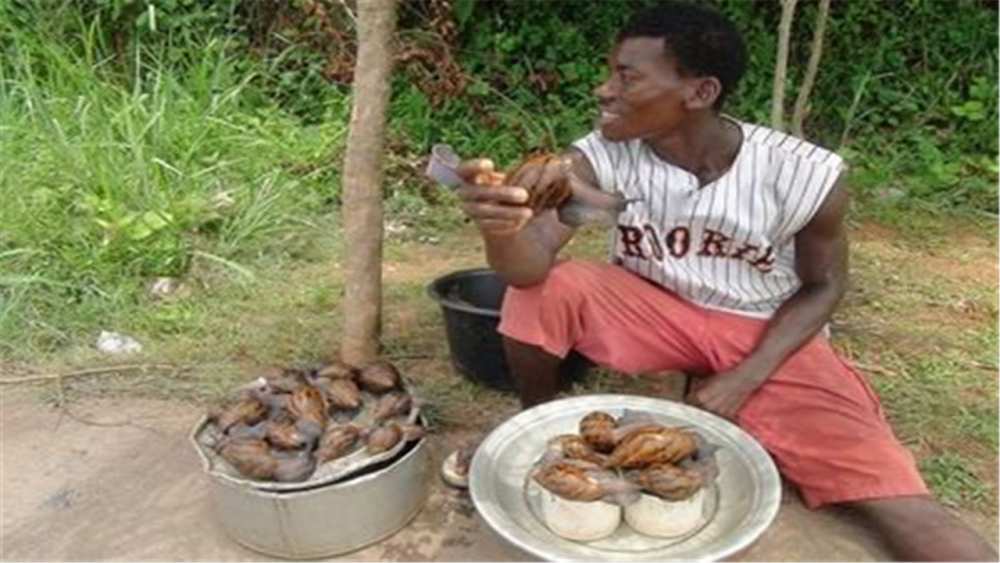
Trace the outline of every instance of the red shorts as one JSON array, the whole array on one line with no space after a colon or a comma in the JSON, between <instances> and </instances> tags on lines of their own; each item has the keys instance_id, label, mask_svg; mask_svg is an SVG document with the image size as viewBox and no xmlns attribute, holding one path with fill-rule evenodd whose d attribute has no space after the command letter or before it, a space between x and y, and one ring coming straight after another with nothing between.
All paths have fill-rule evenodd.
<instances>
[{"instance_id":1,"label":"red shorts","mask_svg":"<svg viewBox=\"0 0 1000 563\"><path fill-rule=\"evenodd\" d=\"M733 368L755 349L767 321L701 308L615 265L564 261L556 266L543 284L527 289L509 289L504 300L500 332L511 339L541 347L562 358L573 348L598 364L631 374L676 370L694 374L714 374ZM806 504L813 509L825 504L895 496L928 494L911 454L897 441L881 410L877 397L862 375L836 354L825 337L817 335L793 355L742 405L737 422L771 453L783 475L798 486Z\"/></svg>"}]
</instances>

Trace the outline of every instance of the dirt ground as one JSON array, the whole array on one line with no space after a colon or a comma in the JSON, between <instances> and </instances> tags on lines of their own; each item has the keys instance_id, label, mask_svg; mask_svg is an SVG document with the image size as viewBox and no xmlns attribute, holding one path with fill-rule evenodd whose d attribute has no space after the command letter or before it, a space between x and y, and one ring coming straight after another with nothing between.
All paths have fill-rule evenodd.
<instances>
[{"instance_id":1,"label":"dirt ground","mask_svg":"<svg viewBox=\"0 0 1000 563\"><path fill-rule=\"evenodd\" d=\"M202 413L201 405L148 399L87 399L75 402L68 412L43 403L33 389L5 390L0 400L0 425L3 448L0 452L0 558L4 561L35 560L151 561L158 560L209 561L253 561L273 559L242 547L227 537L214 513L209 492L209 482L187 437ZM479 519L468 495L449 490L434 478L425 505L413 521L392 537L362 550L337 557L342 561L528 561L534 559L510 546ZM770 529L738 559L749 561L885 561L889 556L865 528L846 514L805 509L792 491L786 490L779 516ZM997 520L970 512L961 515L997 546ZM432 462L436 464L459 436L447 433L430 438Z\"/></svg>"}]
</instances>

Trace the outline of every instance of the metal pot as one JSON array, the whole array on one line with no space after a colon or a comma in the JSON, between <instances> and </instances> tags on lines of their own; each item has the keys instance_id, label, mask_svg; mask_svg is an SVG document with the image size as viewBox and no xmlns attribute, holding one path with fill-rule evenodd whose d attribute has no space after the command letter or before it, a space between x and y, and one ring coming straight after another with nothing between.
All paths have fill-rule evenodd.
<instances>
[{"instance_id":1,"label":"metal pot","mask_svg":"<svg viewBox=\"0 0 1000 563\"><path fill-rule=\"evenodd\" d=\"M350 552L379 541L395 533L415 516L426 498L429 486L430 467L425 438L409 444L398 457L368 473L340 482L303 490L277 493L240 485L211 474L211 491L217 514L228 534L239 543L253 550L274 556L292 559L317 558Z\"/></svg>"}]
</instances>

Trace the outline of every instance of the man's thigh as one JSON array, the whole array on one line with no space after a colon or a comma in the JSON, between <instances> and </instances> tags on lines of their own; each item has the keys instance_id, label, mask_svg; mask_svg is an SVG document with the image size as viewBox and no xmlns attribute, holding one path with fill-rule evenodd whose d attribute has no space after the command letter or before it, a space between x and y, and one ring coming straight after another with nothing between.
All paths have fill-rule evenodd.
<instances>
[{"instance_id":1,"label":"man's thigh","mask_svg":"<svg viewBox=\"0 0 1000 563\"><path fill-rule=\"evenodd\" d=\"M564 262L557 265L543 283L527 289L509 288L504 301L500 330L506 337L540 347L557 356L564 357L570 349L575 349L596 363L627 373L636 374L669 370L704 371L709 363L703 348L705 326L704 312L664 289L612 264L577 262Z\"/></svg>"},{"instance_id":2,"label":"man's thigh","mask_svg":"<svg viewBox=\"0 0 1000 563\"><path fill-rule=\"evenodd\" d=\"M807 504L812 507L831 503L928 493L912 455L896 438L883 414L876 395L862 375L836 355L825 338L817 337L782 366L747 402L738 415L739 424L756 437L775 458L783 474L797 484Z\"/></svg>"}]
</instances>

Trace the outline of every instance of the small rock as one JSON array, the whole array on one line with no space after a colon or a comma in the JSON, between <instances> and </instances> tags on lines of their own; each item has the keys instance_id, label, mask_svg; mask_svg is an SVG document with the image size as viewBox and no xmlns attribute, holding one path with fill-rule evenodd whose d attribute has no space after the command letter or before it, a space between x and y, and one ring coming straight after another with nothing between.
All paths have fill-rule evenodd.
<instances>
[{"instance_id":1,"label":"small rock","mask_svg":"<svg viewBox=\"0 0 1000 563\"><path fill-rule=\"evenodd\" d=\"M190 290L179 278L167 277L160 277L152 280L148 286L148 292L151 297L155 299L165 299L175 297L181 298L190 295Z\"/></svg>"},{"instance_id":2,"label":"small rock","mask_svg":"<svg viewBox=\"0 0 1000 563\"><path fill-rule=\"evenodd\" d=\"M212 208L217 211L225 210L231 207L235 204L235 200L230 191L222 191L215 194L211 199Z\"/></svg>"},{"instance_id":3,"label":"small rock","mask_svg":"<svg viewBox=\"0 0 1000 563\"><path fill-rule=\"evenodd\" d=\"M76 496L75 491L68 489L60 489L60 490L47 496L42 503L46 508L53 510L62 510L70 508L73 506L74 497Z\"/></svg>"},{"instance_id":4,"label":"small rock","mask_svg":"<svg viewBox=\"0 0 1000 563\"><path fill-rule=\"evenodd\" d=\"M387 221L385 225L385 232L389 235L403 234L408 228L407 224L402 223L398 223L393 221Z\"/></svg>"},{"instance_id":5,"label":"small rock","mask_svg":"<svg viewBox=\"0 0 1000 563\"><path fill-rule=\"evenodd\" d=\"M137 341L129 336L107 331L101 331L97 343L97 348L103 352L108 354L119 355L137 353L142 351L142 345Z\"/></svg>"},{"instance_id":6,"label":"small rock","mask_svg":"<svg viewBox=\"0 0 1000 563\"><path fill-rule=\"evenodd\" d=\"M906 192L900 188L892 187L884 187L886 188L881 188L876 191L876 197L881 200L893 200L902 198L906 196Z\"/></svg>"}]
</instances>

